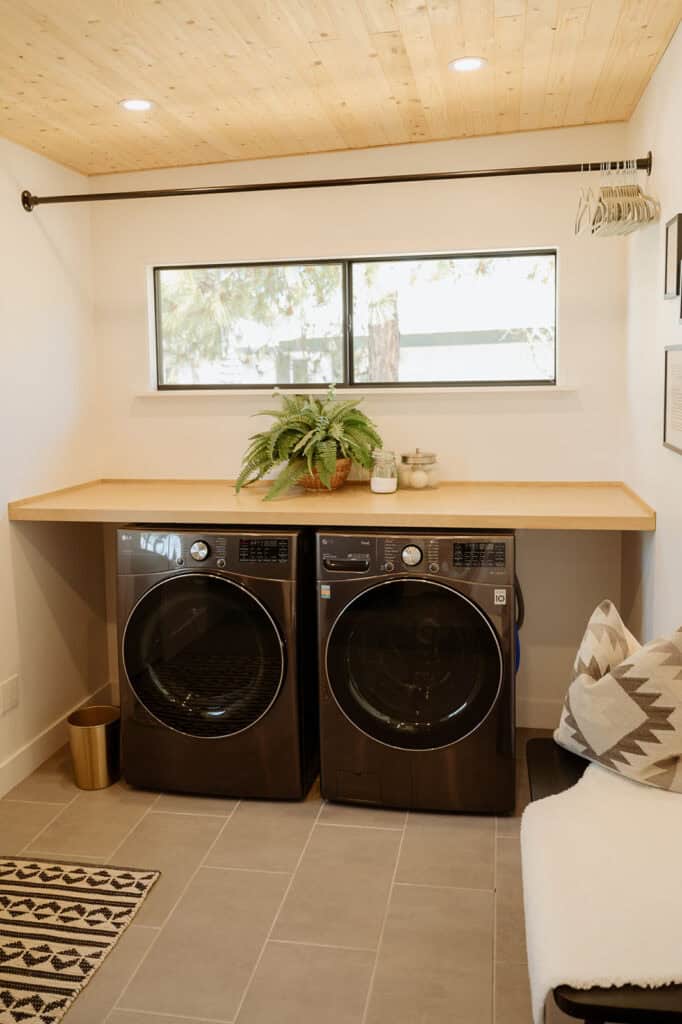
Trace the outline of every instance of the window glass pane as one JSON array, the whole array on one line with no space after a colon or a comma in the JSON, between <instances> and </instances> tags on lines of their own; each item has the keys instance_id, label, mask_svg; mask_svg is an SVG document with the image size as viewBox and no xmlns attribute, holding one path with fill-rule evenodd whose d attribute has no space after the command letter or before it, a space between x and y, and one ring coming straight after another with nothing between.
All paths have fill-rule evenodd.
<instances>
[{"instance_id":1,"label":"window glass pane","mask_svg":"<svg viewBox=\"0 0 682 1024\"><path fill-rule=\"evenodd\" d=\"M352 273L353 301L353 362L355 383L555 381L555 254L526 255L390 260L353 263Z\"/></svg>"},{"instance_id":2,"label":"window glass pane","mask_svg":"<svg viewBox=\"0 0 682 1024\"><path fill-rule=\"evenodd\" d=\"M156 270L159 364L160 385L235 385L322 384L343 380L343 264L315 264L206 267L160 269Z\"/></svg>"}]
</instances>

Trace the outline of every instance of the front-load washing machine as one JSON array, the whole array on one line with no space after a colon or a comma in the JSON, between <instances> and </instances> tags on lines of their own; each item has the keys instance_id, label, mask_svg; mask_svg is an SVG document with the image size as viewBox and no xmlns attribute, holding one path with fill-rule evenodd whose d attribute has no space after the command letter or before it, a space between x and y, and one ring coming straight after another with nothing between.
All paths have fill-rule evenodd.
<instances>
[{"instance_id":1,"label":"front-load washing machine","mask_svg":"<svg viewBox=\"0 0 682 1024\"><path fill-rule=\"evenodd\" d=\"M508 533L356 533L329 531L317 535L318 619L319 624L321 779L322 793L328 800L447 811L498 813L513 810L515 793L514 606L514 536Z\"/></svg>"},{"instance_id":2,"label":"front-load washing machine","mask_svg":"<svg viewBox=\"0 0 682 1024\"><path fill-rule=\"evenodd\" d=\"M171 791L253 798L303 798L316 774L318 763L317 670L313 641L301 642L302 623L314 619L314 559L308 534L294 530L252 532L229 529L132 527L117 530L118 607L121 695L121 761L124 778L134 786Z\"/></svg>"}]
</instances>

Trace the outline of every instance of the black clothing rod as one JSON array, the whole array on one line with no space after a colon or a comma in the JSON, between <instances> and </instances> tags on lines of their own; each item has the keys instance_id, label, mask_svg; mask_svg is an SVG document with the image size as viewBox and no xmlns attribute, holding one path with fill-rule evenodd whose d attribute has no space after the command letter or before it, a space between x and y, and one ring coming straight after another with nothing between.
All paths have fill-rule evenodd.
<instances>
[{"instance_id":1,"label":"black clothing rod","mask_svg":"<svg viewBox=\"0 0 682 1024\"><path fill-rule=\"evenodd\" d=\"M21 192L22 207L29 212L39 205L169 197L181 197L207 195L344 187L366 185L457 180L469 179L610 170L615 171L628 168L628 161L607 161L504 168L409 174L352 178L340 178L271 182L190 188L163 189L47 196L36 196L27 190ZM634 160L637 169L652 173L652 154L650 150L647 157Z\"/></svg>"}]
</instances>

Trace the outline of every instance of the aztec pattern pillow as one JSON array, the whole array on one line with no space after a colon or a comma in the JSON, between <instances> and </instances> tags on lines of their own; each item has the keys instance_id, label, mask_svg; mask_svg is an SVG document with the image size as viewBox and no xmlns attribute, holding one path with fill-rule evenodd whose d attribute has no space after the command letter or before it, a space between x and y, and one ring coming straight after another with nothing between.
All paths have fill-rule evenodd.
<instances>
[{"instance_id":1,"label":"aztec pattern pillow","mask_svg":"<svg viewBox=\"0 0 682 1024\"><path fill-rule=\"evenodd\" d=\"M600 654L590 653L585 635L576 662L576 669L582 669L568 688L559 726L554 735L556 742L575 753L637 781L660 788L682 792L682 627L670 637L636 648L618 664L612 661L623 644L637 644L627 631L618 637L605 630L607 624L618 633L613 606L605 607L610 602L603 602L595 613L609 618L609 623L598 622L597 645ZM594 677L601 659L611 662L602 677ZM609 645L614 649L611 655L606 652Z\"/></svg>"},{"instance_id":2,"label":"aztec pattern pillow","mask_svg":"<svg viewBox=\"0 0 682 1024\"><path fill-rule=\"evenodd\" d=\"M578 650L573 667L574 679L583 673L597 680L640 648L640 644L628 630L614 604L609 600L603 600L592 614Z\"/></svg>"}]
</instances>

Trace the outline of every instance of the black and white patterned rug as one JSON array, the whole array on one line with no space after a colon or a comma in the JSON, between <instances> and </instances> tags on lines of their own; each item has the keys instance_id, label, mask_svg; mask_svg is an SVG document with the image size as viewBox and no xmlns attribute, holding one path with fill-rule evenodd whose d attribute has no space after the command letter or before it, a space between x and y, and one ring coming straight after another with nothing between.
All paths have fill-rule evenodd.
<instances>
[{"instance_id":1,"label":"black and white patterned rug","mask_svg":"<svg viewBox=\"0 0 682 1024\"><path fill-rule=\"evenodd\" d=\"M17 858L0 858L0 1024L55 1024L60 1021L77 995L89 981L134 917L160 872Z\"/></svg>"}]
</instances>

